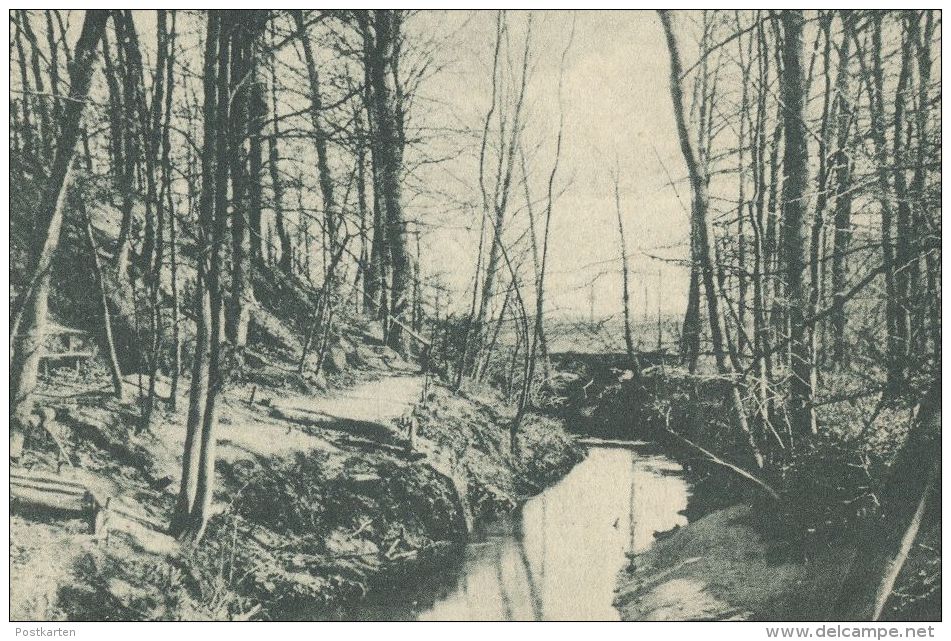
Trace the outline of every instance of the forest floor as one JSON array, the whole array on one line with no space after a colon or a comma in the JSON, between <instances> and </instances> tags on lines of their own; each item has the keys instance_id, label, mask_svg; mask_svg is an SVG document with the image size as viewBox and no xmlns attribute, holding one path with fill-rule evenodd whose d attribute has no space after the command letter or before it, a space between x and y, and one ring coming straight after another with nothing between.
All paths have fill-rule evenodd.
<instances>
[{"instance_id":1,"label":"forest floor","mask_svg":"<svg viewBox=\"0 0 951 641\"><path fill-rule=\"evenodd\" d=\"M710 498L710 494L722 492L710 487L717 477L691 478L699 482L688 508L690 524L659 535L651 549L633 558L620 575L615 603L623 620L677 620L684 621L713 620L806 621L826 620L856 552L848 539L797 541L799 534L768 506L756 501L737 503L737 496ZM940 526L924 529L900 575L889 609L883 615L886 620L928 621L940 619L940 610L934 611L931 593L923 598L920 594L940 585Z\"/></svg>"},{"instance_id":2,"label":"forest floor","mask_svg":"<svg viewBox=\"0 0 951 641\"><path fill-rule=\"evenodd\" d=\"M830 595L835 593L853 554L850 549L841 547L821 548L811 557L796 555L781 541L763 535L749 506L737 504L710 512L701 518L660 538L648 551L637 556L621 574L615 604L619 609L623 620L675 620L679 621L756 620L785 621L824 619Z\"/></svg>"},{"instance_id":3,"label":"forest floor","mask_svg":"<svg viewBox=\"0 0 951 641\"><path fill-rule=\"evenodd\" d=\"M164 411L147 432L135 429L138 411L133 402L122 405L102 390L103 376L56 369L44 382L42 401L56 412L55 439L34 433L18 466L35 471L55 471L57 457L71 460L61 474L114 499L107 538L93 536L85 519L48 513L17 504L11 515L11 620L340 619L375 585L410 576L463 541L470 521L514 508L524 496L531 495L563 476L581 457L581 449L556 420L530 415L523 424L518 457L509 454L507 427L513 411L497 394L483 389L457 394L423 377L413 365L380 346L355 345L352 351L377 352L382 358L363 358L361 367L349 367L324 390L275 384L282 377L265 370L229 387L224 395L218 434L217 485L212 517L203 544L186 550L164 532L178 491L188 393L180 393L177 412ZM406 429L412 421L419 439L453 462L453 479L430 456L408 450Z\"/></svg>"}]
</instances>

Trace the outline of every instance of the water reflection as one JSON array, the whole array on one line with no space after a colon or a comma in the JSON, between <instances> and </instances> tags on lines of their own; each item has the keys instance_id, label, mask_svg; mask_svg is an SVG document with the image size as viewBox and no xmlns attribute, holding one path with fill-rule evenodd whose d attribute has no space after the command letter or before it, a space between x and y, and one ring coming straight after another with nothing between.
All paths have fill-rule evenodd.
<instances>
[{"instance_id":1,"label":"water reflection","mask_svg":"<svg viewBox=\"0 0 951 641\"><path fill-rule=\"evenodd\" d=\"M688 487L679 474L681 467L669 459L618 448L595 448L565 479L525 504L520 515L507 522L497 523L469 541L458 570L441 583L431 583L421 593L401 595L412 600L399 606L391 594L385 597L390 603L383 612L375 611L372 616L383 618L417 618L421 620L618 620L618 612L612 605L617 574L626 560L625 553L644 551L652 542L654 533L687 522L678 512L687 506Z\"/></svg>"}]
</instances>

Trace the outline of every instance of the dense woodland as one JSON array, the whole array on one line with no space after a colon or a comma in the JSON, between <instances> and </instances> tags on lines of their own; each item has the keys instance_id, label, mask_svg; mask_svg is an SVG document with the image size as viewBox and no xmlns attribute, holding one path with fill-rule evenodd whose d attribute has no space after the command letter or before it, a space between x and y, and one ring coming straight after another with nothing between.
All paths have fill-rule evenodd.
<instances>
[{"instance_id":1,"label":"dense woodland","mask_svg":"<svg viewBox=\"0 0 951 641\"><path fill-rule=\"evenodd\" d=\"M441 72L433 52L450 34L423 37L410 27L420 14L398 10L346 11L18 10L10 12L11 430L26 433L37 421L36 391L45 336L52 320L95 334L119 399L129 401L123 376L138 374L139 431L148 431L167 403L156 394L156 380L168 378L173 411L179 389L188 387L187 438L171 531L183 540L199 541L205 531L214 490L216 429L222 394L266 353L269 326L263 310L284 306L304 341L293 367L319 372L341 323L353 316L380 322L385 343L458 390L479 380L501 388L518 410L508 427L513 453L525 412L541 403L556 376L548 346L549 232L553 216L583 216L560 208L564 116L542 142L528 135L533 72L540 56L531 13L499 11L486 50L490 88L479 129L437 131L419 125L416 100L419 84ZM896 452L887 491L875 499L884 514L848 589L839 611L879 617L903 559L940 484L941 252L940 12L934 11L748 11L658 12L669 55L669 98L682 156L664 164L670 185L690 217L689 244L679 262L689 274L688 300L678 326L678 368L686 376L723 381L733 445L705 443L731 467L772 493L807 466L803 459L859 452L867 439L884 438ZM475 264L457 264L469 280L465 291L449 288L438 273L425 273L419 236L439 223L440 185L424 184L427 167L445 160L448 138L469 149L477 176L466 211L479 239ZM639 293L628 282L633 230L623 224L618 165L613 169L618 236L604 241L625 281L617 305L634 377L648 376L652 357L634 326ZM563 74L573 46L574 23L569 21L553 65ZM913 424L906 441L879 430L883 418ZM560 80L544 98L559 109L565 92Z\"/></svg>"}]
</instances>

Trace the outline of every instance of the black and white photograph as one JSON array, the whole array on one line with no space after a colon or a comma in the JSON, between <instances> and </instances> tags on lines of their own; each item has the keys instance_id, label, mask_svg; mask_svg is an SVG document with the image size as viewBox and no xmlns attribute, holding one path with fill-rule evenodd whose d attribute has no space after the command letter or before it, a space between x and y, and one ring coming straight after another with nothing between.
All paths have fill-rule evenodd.
<instances>
[{"instance_id":1,"label":"black and white photograph","mask_svg":"<svg viewBox=\"0 0 951 641\"><path fill-rule=\"evenodd\" d=\"M707 622L688 638L824 637L933 638L942 621L942 11L916 8L610 9L524 7L457 9L421 8L10 8L8 37L9 517L9 631L17 637L119 634L84 622L138 622L117 638L278 634L250 622L403 622L614 621L605 638L662 638L683 628L644 622ZM308 624L306 638L351 633ZM192 627L187 622L244 622L249 625Z\"/></svg>"}]
</instances>

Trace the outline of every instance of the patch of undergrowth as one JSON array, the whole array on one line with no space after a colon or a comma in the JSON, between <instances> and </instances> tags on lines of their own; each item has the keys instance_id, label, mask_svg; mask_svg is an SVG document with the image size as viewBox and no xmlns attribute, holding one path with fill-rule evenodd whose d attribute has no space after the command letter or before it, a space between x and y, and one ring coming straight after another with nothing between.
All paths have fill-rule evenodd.
<instances>
[{"instance_id":1,"label":"patch of undergrowth","mask_svg":"<svg viewBox=\"0 0 951 641\"><path fill-rule=\"evenodd\" d=\"M778 504L749 482L672 440L670 453L682 461L694 484L690 520L739 501L754 504L757 525L770 540L786 542L787 549L806 558L833 545L850 545L857 533L881 515L880 495L889 479L890 465L904 441L914 418L910 402L883 404L878 389L868 387L867 380L845 373L824 373L817 409L818 434L809 438L791 437L781 404L783 389L771 389L775 402L771 425L766 429L754 418L751 423L757 443L767 459L765 468L759 471L751 461L749 444L739 430L726 381L668 370L630 387L630 395L640 395L644 404L640 419L658 435L668 427L722 458L758 476L779 493L783 500ZM898 619L929 618L924 612L940 599L940 546L930 545L941 525L933 519L924 524L892 596L889 616ZM754 391L743 390L748 408L755 407Z\"/></svg>"},{"instance_id":2,"label":"patch of undergrowth","mask_svg":"<svg viewBox=\"0 0 951 641\"><path fill-rule=\"evenodd\" d=\"M209 525L205 551L189 560L200 567L220 567L231 590L262 606L258 616L271 619L308 618L332 618L344 604L366 595L381 572L414 558L445 541L456 540L464 534L463 521L451 485L427 466L395 455L352 455L341 465L332 465L328 453L316 449L285 461L270 462L267 466L243 466L229 471L238 490L225 513L215 517Z\"/></svg>"},{"instance_id":3,"label":"patch of undergrowth","mask_svg":"<svg viewBox=\"0 0 951 641\"><path fill-rule=\"evenodd\" d=\"M451 451L465 470L469 489L469 499L475 516L489 518L513 510L524 497L533 495L563 476L583 458L583 450L565 428L563 421L531 412L527 413L518 427L516 452L511 451L510 427L515 415L514 408L496 391L487 387L467 390L464 394L457 394L445 387L436 385L432 388L425 404L416 408L415 415L419 423L419 433Z\"/></svg>"},{"instance_id":4,"label":"patch of undergrowth","mask_svg":"<svg viewBox=\"0 0 951 641\"><path fill-rule=\"evenodd\" d=\"M213 526L202 545L183 552L180 557L172 559L143 553L131 547L120 535L108 547L98 546L82 553L73 565L73 579L59 588L58 606L67 621L104 621L155 620L188 621L232 620L255 612L251 599L239 592L240 582L234 574L239 557L234 542L230 542Z\"/></svg>"},{"instance_id":5,"label":"patch of undergrowth","mask_svg":"<svg viewBox=\"0 0 951 641\"><path fill-rule=\"evenodd\" d=\"M519 438L521 448L516 464L516 485L522 493L535 493L566 475L583 457L583 449L579 447L573 437L565 431L561 423L550 418L529 414L524 421Z\"/></svg>"}]
</instances>

